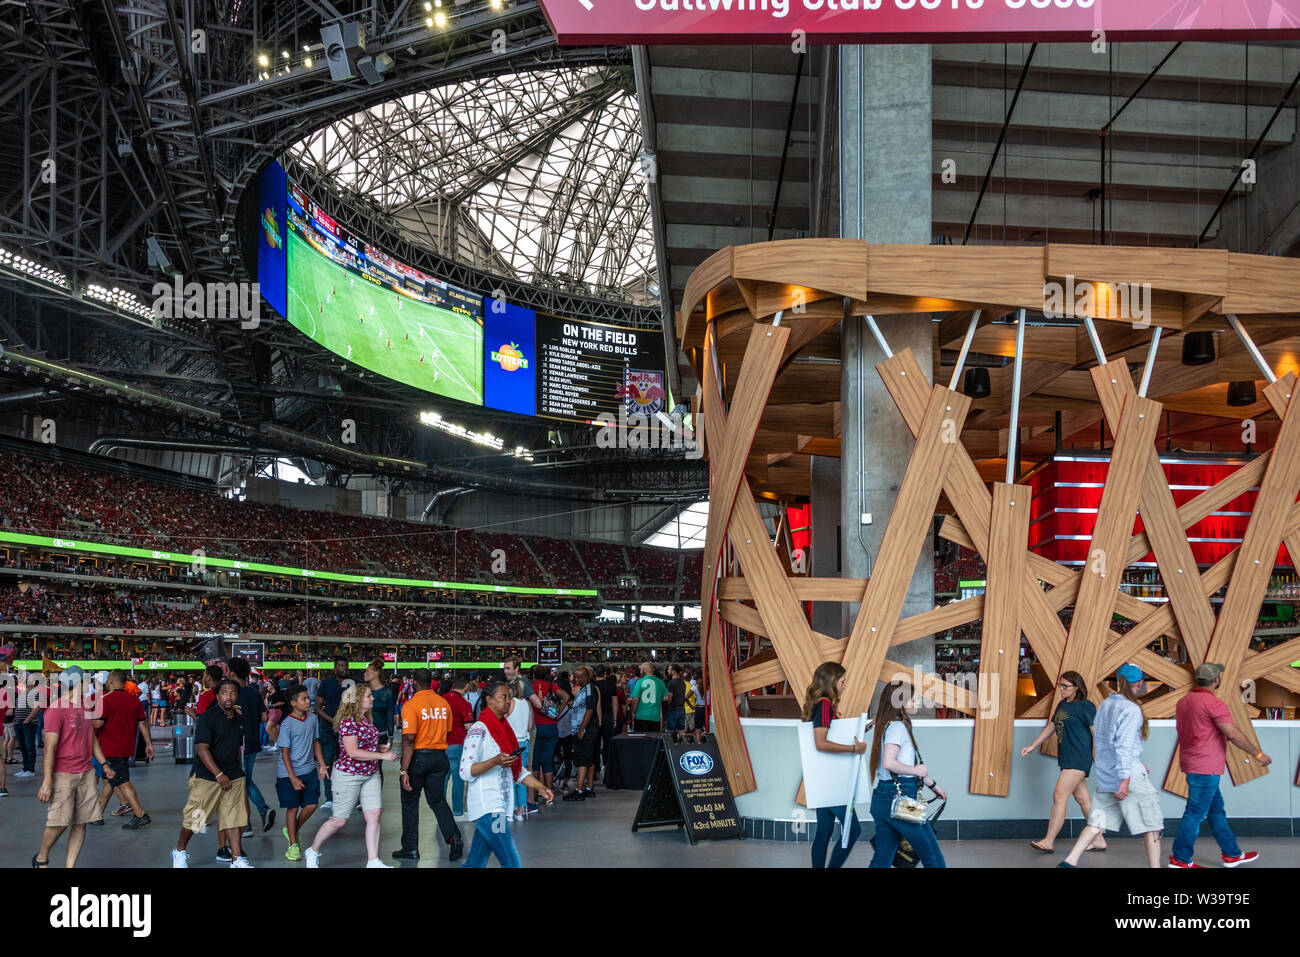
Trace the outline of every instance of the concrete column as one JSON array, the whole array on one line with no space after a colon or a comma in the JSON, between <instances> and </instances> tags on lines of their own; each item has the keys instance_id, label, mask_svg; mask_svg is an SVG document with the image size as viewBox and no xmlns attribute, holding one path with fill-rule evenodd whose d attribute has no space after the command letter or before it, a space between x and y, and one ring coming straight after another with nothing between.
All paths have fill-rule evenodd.
<instances>
[{"instance_id":1,"label":"concrete column","mask_svg":"<svg viewBox=\"0 0 1300 957\"><path fill-rule=\"evenodd\" d=\"M839 115L840 235L878 243L929 244L931 239L931 49L927 46L841 47L839 65ZM842 337L842 576L869 577L915 441L873 367L886 357L860 317L846 322ZM875 317L892 351L912 350L922 369L933 368L931 317L927 316ZM923 545L902 611L905 616L933 608L933 535ZM890 659L931 672L935 666L932 636L892 649ZM848 605L842 634L847 634L858 608ZM870 524L862 524L863 514L870 514Z\"/></svg>"}]
</instances>

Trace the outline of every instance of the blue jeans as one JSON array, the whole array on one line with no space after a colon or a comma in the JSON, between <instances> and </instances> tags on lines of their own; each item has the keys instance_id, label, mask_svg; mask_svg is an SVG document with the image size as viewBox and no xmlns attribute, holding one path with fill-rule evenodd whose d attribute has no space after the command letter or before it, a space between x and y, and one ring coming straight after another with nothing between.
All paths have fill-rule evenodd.
<instances>
[{"instance_id":1,"label":"blue jeans","mask_svg":"<svg viewBox=\"0 0 1300 957\"><path fill-rule=\"evenodd\" d=\"M257 810L259 814L265 814L267 809L266 803L253 778L253 772L257 752L249 753L245 752L243 759L243 769L247 796L250 802Z\"/></svg>"},{"instance_id":2,"label":"blue jeans","mask_svg":"<svg viewBox=\"0 0 1300 957\"><path fill-rule=\"evenodd\" d=\"M812 846L812 868L827 868L826 855L832 835L835 820L839 820L844 826L847 808L841 806L817 808L817 824ZM851 819L848 847L843 847L840 841L836 843L831 853L830 868L841 868L862 832L856 814L852 814Z\"/></svg>"},{"instance_id":3,"label":"blue jeans","mask_svg":"<svg viewBox=\"0 0 1300 957\"><path fill-rule=\"evenodd\" d=\"M1227 820L1217 775L1187 773L1188 795L1185 808L1172 850L1173 858L1186 863L1191 863L1201 823L1208 819L1214 836L1223 854L1233 857L1241 855L1241 851Z\"/></svg>"},{"instance_id":4,"label":"blue jeans","mask_svg":"<svg viewBox=\"0 0 1300 957\"><path fill-rule=\"evenodd\" d=\"M463 866L465 868L485 868L491 854L495 854L502 868L520 868L522 864L511 834L509 817L501 812L481 815L475 822L475 830L471 846Z\"/></svg>"},{"instance_id":5,"label":"blue jeans","mask_svg":"<svg viewBox=\"0 0 1300 957\"><path fill-rule=\"evenodd\" d=\"M515 802L517 807L521 808L525 807L527 800L527 787L521 783L515 783ZM518 745L522 749L520 756L519 766L526 769L529 749L529 740L524 740ZM524 775L521 772L521 780Z\"/></svg>"},{"instance_id":6,"label":"blue jeans","mask_svg":"<svg viewBox=\"0 0 1300 957\"><path fill-rule=\"evenodd\" d=\"M894 781L881 781L874 789L869 809L875 824L875 851L869 866L873 868L888 868L892 866L895 855L902 840L907 840L918 855L923 866L928 869L947 867L931 823L919 824L893 819L890 814L892 803L897 793ZM899 776L898 782L903 794L910 797L916 797L919 783L915 777Z\"/></svg>"},{"instance_id":7,"label":"blue jeans","mask_svg":"<svg viewBox=\"0 0 1300 957\"><path fill-rule=\"evenodd\" d=\"M460 777L459 770L461 757L463 750L463 745L447 745L447 756L450 767L449 776L449 784L451 792L451 804L453 815L462 815L465 811L465 794L467 785Z\"/></svg>"},{"instance_id":8,"label":"blue jeans","mask_svg":"<svg viewBox=\"0 0 1300 957\"><path fill-rule=\"evenodd\" d=\"M548 774L553 774L555 769L554 764L555 753L558 743L558 726L554 724L538 724L536 728L535 751L533 762L533 770Z\"/></svg>"},{"instance_id":9,"label":"blue jeans","mask_svg":"<svg viewBox=\"0 0 1300 957\"><path fill-rule=\"evenodd\" d=\"M22 753L22 770L34 772L36 756L36 739L37 729L35 724L19 723L15 722L15 730L19 747Z\"/></svg>"},{"instance_id":10,"label":"blue jeans","mask_svg":"<svg viewBox=\"0 0 1300 957\"><path fill-rule=\"evenodd\" d=\"M686 731L686 720L685 711L671 711L665 710L663 714L664 720L664 730L669 732L674 731Z\"/></svg>"}]
</instances>

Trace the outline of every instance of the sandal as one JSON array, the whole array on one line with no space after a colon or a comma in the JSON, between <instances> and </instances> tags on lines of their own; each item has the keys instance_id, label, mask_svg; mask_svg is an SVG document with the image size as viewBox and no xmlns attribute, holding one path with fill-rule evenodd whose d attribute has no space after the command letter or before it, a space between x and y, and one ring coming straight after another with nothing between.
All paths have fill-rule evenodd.
<instances>
[{"instance_id":1,"label":"sandal","mask_svg":"<svg viewBox=\"0 0 1300 957\"><path fill-rule=\"evenodd\" d=\"M1090 852L1094 851L1099 852L1104 852L1108 850L1108 845L1101 846L1099 847L1094 844L1094 845L1088 847L1086 850Z\"/></svg>"},{"instance_id":2,"label":"sandal","mask_svg":"<svg viewBox=\"0 0 1300 957\"><path fill-rule=\"evenodd\" d=\"M1039 841L1032 841L1028 843L1030 847L1042 853L1049 854L1054 853L1054 848L1044 847Z\"/></svg>"},{"instance_id":3,"label":"sandal","mask_svg":"<svg viewBox=\"0 0 1300 957\"><path fill-rule=\"evenodd\" d=\"M38 860L38 854L34 854L32 858L32 865L33 869L48 868L49 860L43 861Z\"/></svg>"}]
</instances>

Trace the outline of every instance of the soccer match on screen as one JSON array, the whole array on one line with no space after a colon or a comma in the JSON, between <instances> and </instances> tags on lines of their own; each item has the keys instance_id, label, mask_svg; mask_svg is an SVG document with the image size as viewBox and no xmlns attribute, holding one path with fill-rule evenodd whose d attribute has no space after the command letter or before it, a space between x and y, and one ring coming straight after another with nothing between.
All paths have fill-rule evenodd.
<instances>
[{"instance_id":1,"label":"soccer match on screen","mask_svg":"<svg viewBox=\"0 0 1300 957\"><path fill-rule=\"evenodd\" d=\"M448 397L479 405L483 403L482 359L482 300L393 259L371 245L349 239L330 216L304 197L296 186L289 190L287 244L288 276L287 318L294 326L321 345L357 365L397 381Z\"/></svg>"}]
</instances>

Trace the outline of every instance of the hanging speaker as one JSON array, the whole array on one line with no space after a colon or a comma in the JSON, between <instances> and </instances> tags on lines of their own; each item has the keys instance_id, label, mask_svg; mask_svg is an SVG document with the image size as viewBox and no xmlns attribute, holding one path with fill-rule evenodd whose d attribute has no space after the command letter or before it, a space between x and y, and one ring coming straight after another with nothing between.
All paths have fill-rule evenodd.
<instances>
[{"instance_id":1,"label":"hanging speaker","mask_svg":"<svg viewBox=\"0 0 1300 957\"><path fill-rule=\"evenodd\" d=\"M1227 397L1227 404L1231 407L1242 407L1254 405L1257 401L1257 394L1255 384L1253 380L1233 381L1228 384Z\"/></svg>"},{"instance_id":2,"label":"hanging speaker","mask_svg":"<svg viewBox=\"0 0 1300 957\"><path fill-rule=\"evenodd\" d=\"M1211 363L1215 358L1215 351L1213 334L1209 332L1196 332L1183 335L1182 348L1182 364L1189 366L1196 366Z\"/></svg>"},{"instance_id":3,"label":"hanging speaker","mask_svg":"<svg viewBox=\"0 0 1300 957\"><path fill-rule=\"evenodd\" d=\"M971 399L979 399L987 397L991 394L991 384L989 370L984 367L972 367L965 371L963 392Z\"/></svg>"}]
</instances>

